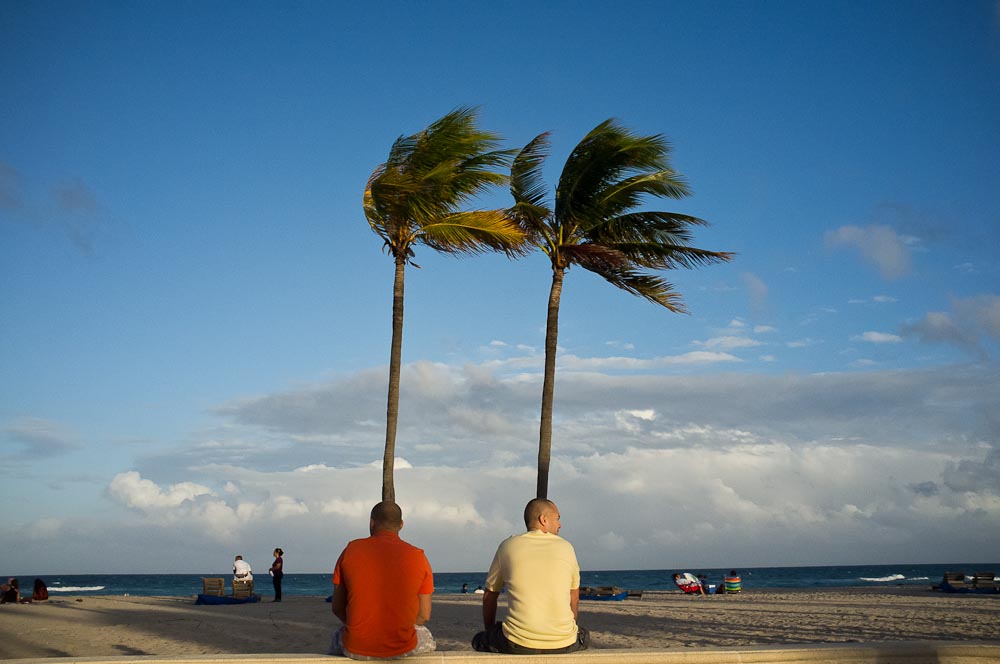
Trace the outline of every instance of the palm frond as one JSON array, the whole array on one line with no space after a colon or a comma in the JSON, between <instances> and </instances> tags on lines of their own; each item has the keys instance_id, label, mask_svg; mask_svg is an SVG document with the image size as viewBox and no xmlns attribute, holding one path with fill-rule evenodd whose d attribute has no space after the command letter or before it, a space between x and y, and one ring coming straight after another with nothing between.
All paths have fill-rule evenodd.
<instances>
[{"instance_id":1,"label":"palm frond","mask_svg":"<svg viewBox=\"0 0 1000 664\"><path fill-rule=\"evenodd\" d=\"M453 213L423 226L420 230L418 239L424 244L440 252L452 254L478 254L490 251L499 251L511 256L521 255L529 251L524 242L525 235L507 216L503 210L477 210Z\"/></svg>"},{"instance_id":2,"label":"palm frond","mask_svg":"<svg viewBox=\"0 0 1000 664\"><path fill-rule=\"evenodd\" d=\"M641 211L595 221L594 225L586 229L584 235L587 241L597 243L646 242L654 242L675 245L685 245L693 239L692 226L707 225L705 221L692 216L660 211Z\"/></svg>"},{"instance_id":3,"label":"palm frond","mask_svg":"<svg viewBox=\"0 0 1000 664\"><path fill-rule=\"evenodd\" d=\"M598 244L585 243L583 244L566 244L559 247L559 252L567 265L578 265L588 270L602 275L606 272L624 269L628 267L629 261L626 255L611 246Z\"/></svg>"},{"instance_id":4,"label":"palm frond","mask_svg":"<svg viewBox=\"0 0 1000 664\"><path fill-rule=\"evenodd\" d=\"M730 261L735 255L730 252L719 252L700 249L684 245L678 245L656 241L652 242L626 243L616 243L610 246L627 257L630 263L644 268L661 270L682 268L693 269L698 267Z\"/></svg>"},{"instance_id":5,"label":"palm frond","mask_svg":"<svg viewBox=\"0 0 1000 664\"><path fill-rule=\"evenodd\" d=\"M549 133L545 132L532 139L515 157L511 167L510 187L512 196L517 203L525 203L533 207L542 207L546 197L546 186L542 177L542 168L547 157L550 144Z\"/></svg>"},{"instance_id":6,"label":"palm frond","mask_svg":"<svg viewBox=\"0 0 1000 664\"><path fill-rule=\"evenodd\" d=\"M625 291L654 303L662 306L675 313L687 313L682 296L674 290L672 285L659 276L628 269L619 271L600 274L611 284Z\"/></svg>"},{"instance_id":7,"label":"palm frond","mask_svg":"<svg viewBox=\"0 0 1000 664\"><path fill-rule=\"evenodd\" d=\"M570 262L599 275L613 285L621 289L678 313L684 313L685 309L680 295L675 292L670 284L657 275L645 273L635 269L636 263L633 257L615 248L599 245L584 244L571 247L562 247L562 254Z\"/></svg>"},{"instance_id":8,"label":"palm frond","mask_svg":"<svg viewBox=\"0 0 1000 664\"><path fill-rule=\"evenodd\" d=\"M690 190L686 182L677 174L671 170L642 173L625 178L607 187L601 194L599 201L605 217L618 215L625 211L633 209L642 203L646 197L658 197L680 199L690 195Z\"/></svg>"},{"instance_id":9,"label":"palm frond","mask_svg":"<svg viewBox=\"0 0 1000 664\"><path fill-rule=\"evenodd\" d=\"M499 135L477 128L476 108L460 107L440 118L423 130L412 135L399 137L393 144L386 163L375 169L367 184L364 201L366 217L370 225L396 256L412 257L411 245L440 234L435 231L424 233L425 228L439 223L444 219L461 219L459 210L480 194L493 187L508 184L506 169L514 155L514 151L497 149L500 141ZM473 229L468 233L479 234L486 243L483 250L495 249L510 254L520 251L511 247L523 241L523 234L515 241L506 237L506 230L493 239L485 229ZM472 235L451 243L442 239L440 246L453 253L470 253L469 245Z\"/></svg>"}]
</instances>

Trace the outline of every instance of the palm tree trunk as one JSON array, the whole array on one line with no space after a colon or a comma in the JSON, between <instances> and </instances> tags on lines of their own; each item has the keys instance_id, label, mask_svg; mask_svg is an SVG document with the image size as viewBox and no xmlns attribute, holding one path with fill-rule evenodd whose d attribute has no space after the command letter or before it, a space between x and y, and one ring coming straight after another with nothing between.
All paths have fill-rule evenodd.
<instances>
[{"instance_id":1,"label":"palm tree trunk","mask_svg":"<svg viewBox=\"0 0 1000 664\"><path fill-rule=\"evenodd\" d=\"M391 350L390 357L387 405L386 433L383 463L382 492L382 501L395 502L394 477L394 453L398 416L403 324L405 258L397 256L395 260L395 270L393 294Z\"/></svg>"},{"instance_id":2,"label":"palm tree trunk","mask_svg":"<svg viewBox=\"0 0 1000 664\"><path fill-rule=\"evenodd\" d=\"M549 469L551 454L552 424L557 344L558 336L558 318L565 267L554 267L548 305L546 329L544 371L539 439L537 484L536 497L547 499Z\"/></svg>"}]
</instances>

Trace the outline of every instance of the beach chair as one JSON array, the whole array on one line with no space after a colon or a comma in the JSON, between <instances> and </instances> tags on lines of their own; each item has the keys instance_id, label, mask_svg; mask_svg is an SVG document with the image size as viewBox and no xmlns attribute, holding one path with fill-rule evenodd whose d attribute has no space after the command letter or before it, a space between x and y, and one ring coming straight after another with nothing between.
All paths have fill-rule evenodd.
<instances>
[{"instance_id":1,"label":"beach chair","mask_svg":"<svg viewBox=\"0 0 1000 664\"><path fill-rule=\"evenodd\" d=\"M702 594L703 592L701 584L697 578L690 573L684 572L679 578L675 579L675 584L686 594Z\"/></svg>"},{"instance_id":2,"label":"beach chair","mask_svg":"<svg viewBox=\"0 0 1000 664\"><path fill-rule=\"evenodd\" d=\"M742 581L740 576L731 577L724 577L724 594L735 593L742 593Z\"/></svg>"},{"instance_id":3,"label":"beach chair","mask_svg":"<svg viewBox=\"0 0 1000 664\"><path fill-rule=\"evenodd\" d=\"M210 596L218 596L220 597L225 595L225 579L220 577L221 578L203 578L203 595Z\"/></svg>"},{"instance_id":4,"label":"beach chair","mask_svg":"<svg viewBox=\"0 0 1000 664\"><path fill-rule=\"evenodd\" d=\"M978 590L996 591L998 587L995 580L995 572L974 572L971 585Z\"/></svg>"},{"instance_id":5,"label":"beach chair","mask_svg":"<svg viewBox=\"0 0 1000 664\"><path fill-rule=\"evenodd\" d=\"M945 572L940 587L941 589L946 591L951 590L957 590L964 589L966 586L964 570L959 572Z\"/></svg>"},{"instance_id":6,"label":"beach chair","mask_svg":"<svg viewBox=\"0 0 1000 664\"><path fill-rule=\"evenodd\" d=\"M244 598L249 598L253 596L253 580L233 580L233 591L232 596L237 599Z\"/></svg>"}]
</instances>

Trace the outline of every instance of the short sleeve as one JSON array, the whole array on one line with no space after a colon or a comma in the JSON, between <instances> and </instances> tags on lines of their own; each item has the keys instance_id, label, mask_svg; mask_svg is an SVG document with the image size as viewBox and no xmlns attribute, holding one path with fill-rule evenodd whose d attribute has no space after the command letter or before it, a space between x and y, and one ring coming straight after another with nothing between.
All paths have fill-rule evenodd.
<instances>
[{"instance_id":1,"label":"short sleeve","mask_svg":"<svg viewBox=\"0 0 1000 664\"><path fill-rule=\"evenodd\" d=\"M341 585L342 581L342 564L344 556L346 549L340 556L337 561L333 574L332 581L334 585Z\"/></svg>"},{"instance_id":2,"label":"short sleeve","mask_svg":"<svg viewBox=\"0 0 1000 664\"><path fill-rule=\"evenodd\" d=\"M485 589L489 591L498 593L503 589L505 582L502 571L501 554L504 548L506 541L501 543L496 552L488 573L485 584Z\"/></svg>"}]
</instances>

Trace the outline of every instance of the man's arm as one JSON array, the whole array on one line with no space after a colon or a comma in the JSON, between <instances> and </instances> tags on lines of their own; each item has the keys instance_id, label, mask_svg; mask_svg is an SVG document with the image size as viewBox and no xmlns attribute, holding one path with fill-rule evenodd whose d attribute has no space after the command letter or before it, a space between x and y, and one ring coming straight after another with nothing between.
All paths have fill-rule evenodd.
<instances>
[{"instance_id":1,"label":"man's arm","mask_svg":"<svg viewBox=\"0 0 1000 664\"><path fill-rule=\"evenodd\" d=\"M497 606L499 593L485 589L483 597L483 620L485 629L489 629L496 623Z\"/></svg>"},{"instance_id":2,"label":"man's arm","mask_svg":"<svg viewBox=\"0 0 1000 664\"><path fill-rule=\"evenodd\" d=\"M335 586L332 601L332 613L346 625L347 617L347 594L346 587L343 583Z\"/></svg>"},{"instance_id":3,"label":"man's arm","mask_svg":"<svg viewBox=\"0 0 1000 664\"><path fill-rule=\"evenodd\" d=\"M580 591L578 587L570 590L570 606L575 622L578 618L578 608Z\"/></svg>"},{"instance_id":4,"label":"man's arm","mask_svg":"<svg viewBox=\"0 0 1000 664\"><path fill-rule=\"evenodd\" d=\"M418 609L414 624L417 625L423 625L430 620L432 605L432 596L429 594L420 594L418 597Z\"/></svg>"}]
</instances>

